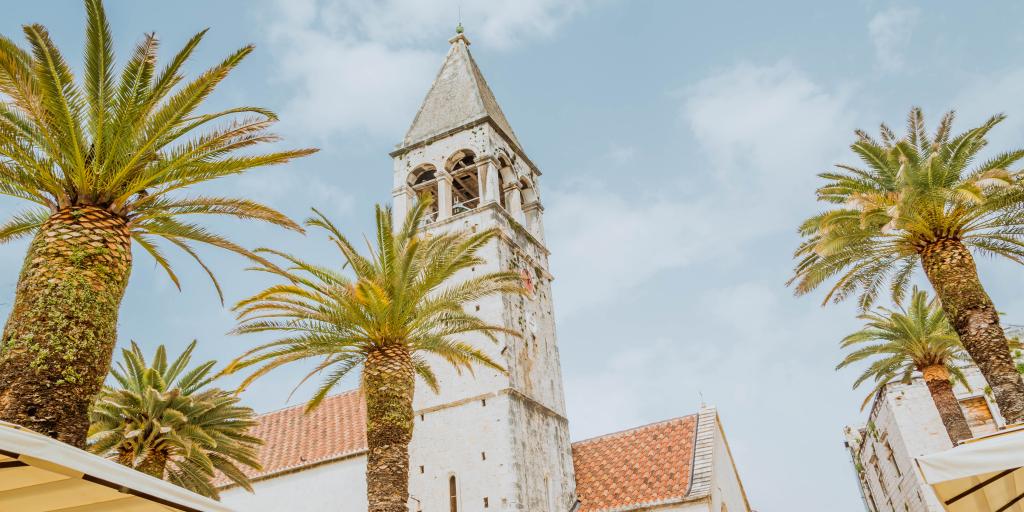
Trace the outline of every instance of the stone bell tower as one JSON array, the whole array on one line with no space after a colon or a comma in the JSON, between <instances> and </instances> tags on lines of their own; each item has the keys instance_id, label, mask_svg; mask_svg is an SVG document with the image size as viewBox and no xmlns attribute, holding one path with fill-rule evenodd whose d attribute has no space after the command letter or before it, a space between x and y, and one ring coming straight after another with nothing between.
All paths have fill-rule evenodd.
<instances>
[{"instance_id":1,"label":"stone bell tower","mask_svg":"<svg viewBox=\"0 0 1024 512\"><path fill-rule=\"evenodd\" d=\"M441 390L436 394L420 384L415 399L416 421L410 454L410 510L434 512L496 510L569 511L575 503L575 483L551 297L551 278L544 239L538 181L541 173L526 155L469 51L470 42L459 27L443 64L403 141L391 155L394 160L393 200L396 219L401 219L419 196L431 195L434 206L421 228L428 233L458 228L474 230L497 228L501 235L480 253L487 263L463 273L463 280L490 271L509 270L519 273L530 293L526 296L491 297L471 305L485 320L522 332L522 337L500 336L498 345L482 337L470 339L507 368L507 374L483 368L459 375L444 364L436 364Z\"/></svg>"}]
</instances>

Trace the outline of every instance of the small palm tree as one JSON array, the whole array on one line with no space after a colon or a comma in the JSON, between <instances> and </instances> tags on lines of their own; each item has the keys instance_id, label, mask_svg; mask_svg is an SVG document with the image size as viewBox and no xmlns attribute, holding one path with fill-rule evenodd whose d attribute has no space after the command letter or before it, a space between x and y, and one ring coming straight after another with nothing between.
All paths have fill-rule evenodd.
<instances>
[{"instance_id":1,"label":"small palm tree","mask_svg":"<svg viewBox=\"0 0 1024 512\"><path fill-rule=\"evenodd\" d=\"M239 466L260 469L255 450L263 442L246 433L256 423L253 409L238 405L239 399L234 393L209 386L215 380L211 373L216 361L209 361L191 369L187 368L197 342L193 341L181 355L169 364L164 346L159 346L151 363L147 364L141 349L133 341L130 349L123 349L123 359L111 373L118 386L104 386L90 411L89 450L157 478L164 478L182 487L215 499L220 498L212 481L218 472L251 492L250 482Z\"/></svg>"},{"instance_id":2,"label":"small palm tree","mask_svg":"<svg viewBox=\"0 0 1024 512\"><path fill-rule=\"evenodd\" d=\"M254 49L247 45L193 80L185 82L180 72L206 32L197 33L161 70L156 67L158 39L150 33L137 46L118 77L115 73L110 29L100 0L85 0L87 15L84 74L81 86L42 25L25 25L28 50L0 35L0 193L37 204L0 225L0 243L23 237L33 237L16 287L16 296L0 345L0 418L83 447L88 427L88 408L106 377L116 341L117 314L131 270L133 241L151 255L175 283L179 280L156 242L160 239L183 251L213 276L197 255L194 243L206 244L254 257L248 250L184 218L193 215L224 215L266 222L298 231L302 228L277 211L246 199L182 195L182 191L194 185L310 154L313 149L257 154L246 150L277 139L266 130L277 120L273 113L259 107L241 107L205 114L198 111L205 98Z\"/></svg>"},{"instance_id":3,"label":"small palm tree","mask_svg":"<svg viewBox=\"0 0 1024 512\"><path fill-rule=\"evenodd\" d=\"M898 311L880 307L859 317L866 323L862 329L844 338L841 343L842 349L852 349L836 368L840 369L864 360L872 360L871 364L854 382L855 389L869 379L874 380L875 386L863 403L862 408L886 385L895 381L910 383L915 372L922 374L951 441L956 444L973 436L953 389L953 380L968 385L959 367L969 361L957 336L949 324L937 300L929 300L926 292L915 288L911 294L908 307L900 307Z\"/></svg>"},{"instance_id":4,"label":"small palm tree","mask_svg":"<svg viewBox=\"0 0 1024 512\"><path fill-rule=\"evenodd\" d=\"M992 388L1002 415L1011 423L1024 422L1024 382L1016 370L996 308L980 282L971 252L1002 257L1024 264L1024 184L1020 170L1012 169L1024 156L1024 150L1009 151L977 163L972 163L987 143L986 134L1005 118L999 114L980 126L954 136L951 132L953 112L944 115L934 136L927 134L921 110L914 108L909 115L907 135L899 139L889 128L882 124L880 142L860 130L852 147L865 166L836 165L840 170L819 175L828 182L817 191L819 201L829 204L828 210L805 221L799 229L804 238L795 255L798 261L791 283L796 283L796 294L806 294L830 279L837 278L824 300L838 302L858 293L861 309L868 310L887 283L895 302L900 302L919 263L937 295L954 330Z\"/></svg>"},{"instance_id":5,"label":"small palm tree","mask_svg":"<svg viewBox=\"0 0 1024 512\"><path fill-rule=\"evenodd\" d=\"M354 275L351 279L335 269L310 264L288 254L267 250L291 265L287 270L266 266L257 269L280 276L286 282L275 285L236 305L240 323L235 333L279 332L280 338L244 353L225 370L232 372L259 365L242 383L240 389L279 366L305 359L323 360L305 379L324 371L327 375L306 408L314 409L342 378L361 366L362 388L367 404L367 439L369 451L366 475L370 512L405 512L408 500L408 449L413 427L413 393L417 374L429 388L437 390L438 382L426 355L431 355L461 371L478 364L500 370L501 366L483 351L465 340L474 332L497 342L496 333L516 334L501 326L489 324L465 310L468 304L496 294L523 292L520 277L512 272L490 273L456 281L454 275L484 262L476 253L498 235L493 229L474 233L458 230L425 238L416 232L428 204L424 202L414 207L396 232L390 209L377 206L375 246L367 256L360 254L343 234L318 211L306 224L326 230Z\"/></svg>"}]
</instances>

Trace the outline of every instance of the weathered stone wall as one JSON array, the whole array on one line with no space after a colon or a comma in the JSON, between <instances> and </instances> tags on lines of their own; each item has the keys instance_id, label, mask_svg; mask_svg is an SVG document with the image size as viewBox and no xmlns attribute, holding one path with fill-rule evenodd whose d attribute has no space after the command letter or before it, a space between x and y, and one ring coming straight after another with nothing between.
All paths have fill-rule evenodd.
<instances>
[{"instance_id":1,"label":"weathered stone wall","mask_svg":"<svg viewBox=\"0 0 1024 512\"><path fill-rule=\"evenodd\" d=\"M564 447L571 446L569 437L567 421L563 416L528 398L512 391L510 395L510 416L513 445L513 468L517 478L513 492L513 509L533 511L567 511L575 498L575 481L571 452Z\"/></svg>"},{"instance_id":2,"label":"weathered stone wall","mask_svg":"<svg viewBox=\"0 0 1024 512\"><path fill-rule=\"evenodd\" d=\"M456 372L444 364L434 365L442 388L438 394L418 385L415 401L417 421L412 442L410 492L425 510L447 510L449 477L455 475L462 510L479 510L487 497L488 508L500 510L567 510L576 494L551 296L551 280L543 238L536 172L492 126L485 123L457 132L395 157L394 194L396 215L404 215L415 199L408 184L409 173L424 164L443 170L451 156L461 150L471 150L487 169L482 172L485 190L478 208L435 221L426 227L427 234L454 229L481 230L495 228L502 234L479 253L487 262L456 277L456 281L499 270L510 270L520 274L531 293L526 296L491 297L468 306L484 318L519 332L521 336L499 335L497 344L481 336L466 338L508 369L505 373L479 367L472 374ZM496 191L500 171L505 188ZM497 203L498 193L504 194L505 208Z\"/></svg>"},{"instance_id":3,"label":"weathered stone wall","mask_svg":"<svg viewBox=\"0 0 1024 512\"><path fill-rule=\"evenodd\" d=\"M845 434L861 487L869 508L876 512L886 512L891 510L917 512L941 512L943 508L915 469L914 458L953 448L926 385L919 377L909 384L891 384L873 403L868 422L864 427L848 427ZM969 369L965 372L971 389L957 384L954 390L959 400L984 395L985 380L976 369ZM997 416L995 404L989 404L993 414ZM1002 420L996 416L995 421L1002 425Z\"/></svg>"},{"instance_id":4,"label":"weathered stone wall","mask_svg":"<svg viewBox=\"0 0 1024 512\"><path fill-rule=\"evenodd\" d=\"M455 476L459 510L482 510L486 497L489 509L508 510L513 494L514 471L511 452L509 411L510 405L507 394L491 393L484 397L466 401L417 415L410 455L410 496L416 499L410 503L410 510L441 511L449 511L449 478Z\"/></svg>"},{"instance_id":5,"label":"weathered stone wall","mask_svg":"<svg viewBox=\"0 0 1024 512\"><path fill-rule=\"evenodd\" d=\"M703 422L707 410L713 416L715 422L713 451L711 491L711 511L742 512L750 512L750 507L741 482L719 418L716 410L710 409L701 411L701 418Z\"/></svg>"},{"instance_id":6,"label":"weathered stone wall","mask_svg":"<svg viewBox=\"0 0 1024 512\"><path fill-rule=\"evenodd\" d=\"M221 502L234 510L252 512L310 511L365 512L368 508L365 479L366 460L365 454L254 482L254 494L236 486L222 492Z\"/></svg>"}]
</instances>

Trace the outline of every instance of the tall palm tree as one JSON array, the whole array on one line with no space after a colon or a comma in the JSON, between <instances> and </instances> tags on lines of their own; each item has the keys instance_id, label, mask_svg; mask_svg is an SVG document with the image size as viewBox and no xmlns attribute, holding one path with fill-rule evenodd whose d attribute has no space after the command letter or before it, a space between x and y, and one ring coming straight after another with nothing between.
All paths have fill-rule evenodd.
<instances>
[{"instance_id":1,"label":"tall palm tree","mask_svg":"<svg viewBox=\"0 0 1024 512\"><path fill-rule=\"evenodd\" d=\"M854 382L855 389L870 378L876 384L861 408L886 385L895 381L909 383L916 371L922 374L951 441L954 445L973 436L953 389L953 380L967 384L959 366L969 361L955 332L949 324L937 300L929 300L926 292L913 288L908 306L894 311L887 308L878 308L859 317L866 323L862 329L844 338L841 343L842 349L852 349L836 368L840 369L863 360L872 360L871 364Z\"/></svg>"},{"instance_id":2,"label":"tall palm tree","mask_svg":"<svg viewBox=\"0 0 1024 512\"><path fill-rule=\"evenodd\" d=\"M426 237L416 232L427 206L426 201L415 206L396 232L390 209L376 207L376 244L367 255L360 254L344 235L318 211L306 224L326 230L354 275L350 278L336 269L310 264L288 254L267 250L290 264L287 271L267 265L259 268L285 280L236 305L240 323L235 333L277 332L281 338L250 350L227 367L228 373L259 365L241 384L240 389L279 366L305 359L322 360L306 377L328 372L306 409L314 409L342 378L361 366L362 388L367 404L367 439L369 451L366 475L370 512L406 512L408 499L408 449L413 427L413 394L417 374L434 391L439 387L428 354L460 371L471 370L475 364L501 370L499 363L466 339L473 333L497 342L496 334L516 334L466 311L468 304L496 294L523 292L520 277L512 272L494 272L456 281L455 275L484 262L476 253L498 235L493 229L474 233L458 230Z\"/></svg>"},{"instance_id":3,"label":"tall palm tree","mask_svg":"<svg viewBox=\"0 0 1024 512\"><path fill-rule=\"evenodd\" d=\"M954 330L992 388L998 406L1009 423L1024 422L1024 382L1014 366L996 308L980 282L971 251L1024 263L1024 184L1020 170L1012 168L1024 157L1024 150L1007 151L975 164L976 155L987 145L986 134L1005 118L997 114L980 126L952 136L953 112L944 115L933 137L927 133L920 109L910 111L906 136L899 138L883 124L880 141L859 130L852 150L863 162L863 167L837 164L838 170L819 175L827 182L817 192L819 201L829 204L827 210L806 220L799 229L804 239L795 254L798 261L791 283L796 283L796 294L806 294L826 281L837 278L823 300L838 302L858 293L861 308L867 310L887 283L895 302L900 302L919 263L937 295Z\"/></svg>"},{"instance_id":4,"label":"tall palm tree","mask_svg":"<svg viewBox=\"0 0 1024 512\"><path fill-rule=\"evenodd\" d=\"M100 0L85 0L87 15L84 74L81 86L42 25L24 26L29 50L0 35L0 194L37 203L0 226L0 242L32 236L0 347L0 418L83 447L88 426L88 407L107 375L116 339L117 316L132 264L132 239L178 283L178 279L156 242L160 238L194 258L213 277L194 249L197 242L248 255L252 254L224 237L182 218L189 215L224 215L265 222L300 231L301 227L268 207L245 199L182 195L182 189L265 165L279 164L313 152L307 149L260 154L242 151L277 138L265 130L276 121L274 114L259 107L240 107L210 114L196 112L206 97L254 49L247 45L193 80L183 83L182 68L206 32L197 33L161 71L156 68L157 38L149 33L137 46L119 76L115 76L110 29Z\"/></svg>"},{"instance_id":5,"label":"tall palm tree","mask_svg":"<svg viewBox=\"0 0 1024 512\"><path fill-rule=\"evenodd\" d=\"M217 499L219 495L212 482L217 471L251 492L250 481L238 466L260 469L255 450L263 442L246 433L256 423L254 410L238 405L239 399L234 393L210 386L214 379L211 374L216 362L210 361L189 369L191 355L196 345L194 340L174 361L168 363L165 347L160 345L149 365L140 348L133 341L130 349L123 349L123 358L111 372L118 386L105 386L90 410L89 450L158 478L163 478L192 491Z\"/></svg>"}]
</instances>

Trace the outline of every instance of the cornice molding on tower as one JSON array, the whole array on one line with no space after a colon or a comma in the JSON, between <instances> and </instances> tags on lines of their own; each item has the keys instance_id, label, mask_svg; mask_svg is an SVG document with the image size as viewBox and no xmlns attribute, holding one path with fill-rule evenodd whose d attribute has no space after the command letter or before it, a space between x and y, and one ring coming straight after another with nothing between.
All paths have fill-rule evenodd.
<instances>
[{"instance_id":1,"label":"cornice molding on tower","mask_svg":"<svg viewBox=\"0 0 1024 512\"><path fill-rule=\"evenodd\" d=\"M415 142L408 144L401 144L394 150L388 153L390 157L395 158L410 152L416 149L430 145L438 141L463 131L468 130L483 124L488 124L501 136L503 141L524 161L531 170L539 176L543 174L527 155L520 145L506 136L499 125L489 116L484 116L461 125L427 137Z\"/></svg>"}]
</instances>

